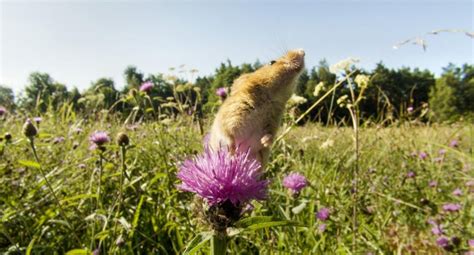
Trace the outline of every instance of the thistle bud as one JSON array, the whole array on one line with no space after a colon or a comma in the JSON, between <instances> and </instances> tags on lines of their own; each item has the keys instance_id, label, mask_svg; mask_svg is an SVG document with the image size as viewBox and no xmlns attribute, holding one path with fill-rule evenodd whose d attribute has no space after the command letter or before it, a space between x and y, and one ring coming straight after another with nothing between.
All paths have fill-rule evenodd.
<instances>
[{"instance_id":1,"label":"thistle bud","mask_svg":"<svg viewBox=\"0 0 474 255\"><path fill-rule=\"evenodd\" d=\"M121 146L128 146L130 141L129 138L126 133L122 132L118 133L116 140L118 145Z\"/></svg>"},{"instance_id":2,"label":"thistle bud","mask_svg":"<svg viewBox=\"0 0 474 255\"><path fill-rule=\"evenodd\" d=\"M26 137L31 138L36 136L38 132L36 128L31 122L29 119L28 119L23 126L23 133Z\"/></svg>"},{"instance_id":3,"label":"thistle bud","mask_svg":"<svg viewBox=\"0 0 474 255\"><path fill-rule=\"evenodd\" d=\"M11 134L7 132L6 134L5 132L4 139L7 141L5 142L10 142L12 138L12 135Z\"/></svg>"}]
</instances>

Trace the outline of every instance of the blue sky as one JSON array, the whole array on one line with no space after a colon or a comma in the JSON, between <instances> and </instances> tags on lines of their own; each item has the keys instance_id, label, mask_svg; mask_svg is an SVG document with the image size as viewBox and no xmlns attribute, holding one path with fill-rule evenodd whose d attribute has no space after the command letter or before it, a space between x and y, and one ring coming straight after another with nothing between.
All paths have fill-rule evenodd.
<instances>
[{"instance_id":1,"label":"blue sky","mask_svg":"<svg viewBox=\"0 0 474 255\"><path fill-rule=\"evenodd\" d=\"M460 33L448 33L425 37L428 47L426 52L416 45L407 45L395 51L392 47L395 43L436 29L453 28L474 31L473 17L474 9L472 0L352 1L167 1L44 1L0 1L0 83L21 91L27 82L28 74L34 71L48 72L57 81L84 89L93 81L101 77L112 77L120 89L124 82L122 74L127 65L134 65L145 73L168 73L168 68L185 64L188 69L197 68L200 75L210 74L223 61L229 59L235 64L258 60L266 62L279 56L287 49L302 48L306 49L306 62L309 67L316 65L324 57L332 64L347 57L361 58L360 66L371 70L380 60L390 67L404 66L426 68L438 74L449 63L473 63L474 40Z\"/></svg>"}]
</instances>

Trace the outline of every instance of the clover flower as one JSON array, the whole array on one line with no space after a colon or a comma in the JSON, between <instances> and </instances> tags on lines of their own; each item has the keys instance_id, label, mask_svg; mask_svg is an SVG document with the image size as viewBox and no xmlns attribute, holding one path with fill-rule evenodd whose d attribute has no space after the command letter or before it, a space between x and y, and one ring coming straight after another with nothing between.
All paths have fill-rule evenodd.
<instances>
[{"instance_id":1,"label":"clover flower","mask_svg":"<svg viewBox=\"0 0 474 255\"><path fill-rule=\"evenodd\" d=\"M260 170L261 164L250 156L250 151L245 152L237 151L235 155L231 155L227 150L223 149L216 151L206 148L203 154L187 160L181 166L177 176L182 182L178 187L181 190L195 193L206 200L211 206L220 203L224 203L229 200L234 206L244 204L254 199L261 200L265 199L267 188L269 181L265 180L261 180L262 173Z\"/></svg>"},{"instance_id":2,"label":"clover flower","mask_svg":"<svg viewBox=\"0 0 474 255\"><path fill-rule=\"evenodd\" d=\"M287 188L294 194L298 194L301 190L302 189L308 185L308 183L306 177L298 173L290 173L290 174L286 176L283 180L283 186Z\"/></svg>"},{"instance_id":3,"label":"clover flower","mask_svg":"<svg viewBox=\"0 0 474 255\"><path fill-rule=\"evenodd\" d=\"M146 92L146 93L150 92L153 87L153 83L150 81L146 81L148 82L144 82L140 87L139 90L142 92Z\"/></svg>"}]
</instances>

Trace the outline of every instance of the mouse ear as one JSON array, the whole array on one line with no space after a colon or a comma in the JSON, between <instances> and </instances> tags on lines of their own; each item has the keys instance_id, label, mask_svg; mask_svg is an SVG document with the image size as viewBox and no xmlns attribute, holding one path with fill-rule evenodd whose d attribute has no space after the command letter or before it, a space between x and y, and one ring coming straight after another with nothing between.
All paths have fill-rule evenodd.
<instances>
[{"instance_id":1,"label":"mouse ear","mask_svg":"<svg viewBox=\"0 0 474 255\"><path fill-rule=\"evenodd\" d=\"M272 65L276 63L276 61L275 60L271 60L270 63L270 65Z\"/></svg>"}]
</instances>

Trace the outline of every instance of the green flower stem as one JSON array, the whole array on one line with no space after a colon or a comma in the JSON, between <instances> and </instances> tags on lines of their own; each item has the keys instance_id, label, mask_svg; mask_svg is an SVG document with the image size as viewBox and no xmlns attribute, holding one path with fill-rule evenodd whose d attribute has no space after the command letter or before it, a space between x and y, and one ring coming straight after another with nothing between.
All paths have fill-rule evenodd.
<instances>
[{"instance_id":1,"label":"green flower stem","mask_svg":"<svg viewBox=\"0 0 474 255\"><path fill-rule=\"evenodd\" d=\"M58 206L60 213L62 217L68 224L71 228L72 232L71 232L79 244L81 244L81 242L78 236L77 235L75 230L71 222L66 215L62 206L59 199L55 193L53 188L46 175L42 168L41 164L39 168L38 168L40 173L45 181L46 185L50 191ZM29 137L30 145L32 149L36 162L40 163L39 157L38 157L36 149L34 142L34 137Z\"/></svg>"},{"instance_id":2,"label":"green flower stem","mask_svg":"<svg viewBox=\"0 0 474 255\"><path fill-rule=\"evenodd\" d=\"M102 180L101 182L102 177L103 167L103 153L101 149L99 156L99 173L98 180L97 197L97 208L101 208L102 210L101 193L101 188ZM99 149L100 151L100 148Z\"/></svg>"},{"instance_id":3,"label":"green flower stem","mask_svg":"<svg viewBox=\"0 0 474 255\"><path fill-rule=\"evenodd\" d=\"M224 231L222 232L215 232L212 237L211 240L211 255L224 255L226 254L227 242L227 236L224 229Z\"/></svg>"}]
</instances>

